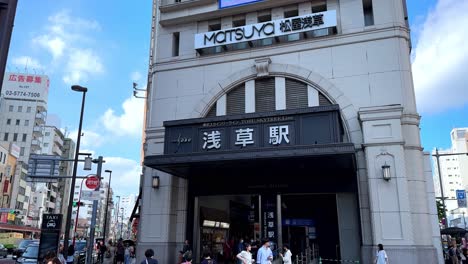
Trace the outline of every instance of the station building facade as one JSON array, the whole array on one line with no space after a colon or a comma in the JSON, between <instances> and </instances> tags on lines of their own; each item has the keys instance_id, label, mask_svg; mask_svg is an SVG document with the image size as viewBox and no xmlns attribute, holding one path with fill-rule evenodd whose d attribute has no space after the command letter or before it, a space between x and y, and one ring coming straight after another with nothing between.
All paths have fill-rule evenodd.
<instances>
[{"instance_id":1,"label":"station building facade","mask_svg":"<svg viewBox=\"0 0 468 264\"><path fill-rule=\"evenodd\" d=\"M295 255L302 253L310 257L349 260L372 263L377 244L382 243L395 263L441 263L440 239L429 158L421 146L419 127L420 118L416 107L410 61L411 42L404 0L301 0L227 1L199 0L185 1L163 0L154 1L144 149L144 164L140 221L138 233L138 255L142 256L145 249L152 247L161 263L175 263L186 239L191 241L195 264L206 251L219 260L226 257L225 244L243 238L249 240L269 238L276 250L287 242Z\"/></svg>"}]
</instances>

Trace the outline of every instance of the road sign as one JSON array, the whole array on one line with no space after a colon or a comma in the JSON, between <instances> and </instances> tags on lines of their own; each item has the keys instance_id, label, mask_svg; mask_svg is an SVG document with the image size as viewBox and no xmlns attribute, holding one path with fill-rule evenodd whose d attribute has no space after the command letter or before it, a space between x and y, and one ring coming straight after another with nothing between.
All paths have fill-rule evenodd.
<instances>
[{"instance_id":1,"label":"road sign","mask_svg":"<svg viewBox=\"0 0 468 264\"><path fill-rule=\"evenodd\" d=\"M81 200L91 201L96 200L100 200L100 191L89 191L83 190L81 193L80 201Z\"/></svg>"},{"instance_id":2,"label":"road sign","mask_svg":"<svg viewBox=\"0 0 468 264\"><path fill-rule=\"evenodd\" d=\"M465 190L456 190L457 201L459 209L460 208L465 208L467 207L466 194Z\"/></svg>"},{"instance_id":3,"label":"road sign","mask_svg":"<svg viewBox=\"0 0 468 264\"><path fill-rule=\"evenodd\" d=\"M88 176L90 177L86 178L85 184L87 188L95 190L93 189L95 189L99 187L100 181L98 177L96 176Z\"/></svg>"}]
</instances>

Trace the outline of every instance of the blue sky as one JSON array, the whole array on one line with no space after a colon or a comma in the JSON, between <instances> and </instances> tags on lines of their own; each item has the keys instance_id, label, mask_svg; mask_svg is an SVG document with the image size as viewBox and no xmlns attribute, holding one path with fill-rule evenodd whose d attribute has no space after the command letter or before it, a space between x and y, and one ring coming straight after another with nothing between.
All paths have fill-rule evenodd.
<instances>
[{"instance_id":1,"label":"blue sky","mask_svg":"<svg viewBox=\"0 0 468 264\"><path fill-rule=\"evenodd\" d=\"M19 0L14 30L9 54L8 71L25 71L26 62L28 72L44 73L50 76L51 82L48 111L50 117L58 116L61 122L56 125L70 132L70 137L76 137L81 95L70 90L71 83L88 87L84 124L85 134L83 138L82 151L88 150L105 157L107 161L103 169L113 169L113 184L117 194L137 193L138 185L143 100L132 98L132 82L136 81L143 89L146 83L151 15L152 0L125 1L95 0L58 1L54 0ZM468 127L468 93L463 85L468 82L466 74L459 69L467 69L468 63L468 45L463 45L468 33L466 15L468 11L467 1L445 0L419 0L407 2L412 33L415 88L417 96L419 111L422 116L421 133L423 145L427 151L435 147L447 148L450 144L449 132L454 127ZM451 58L450 65L439 64L445 58Z\"/></svg>"}]
</instances>

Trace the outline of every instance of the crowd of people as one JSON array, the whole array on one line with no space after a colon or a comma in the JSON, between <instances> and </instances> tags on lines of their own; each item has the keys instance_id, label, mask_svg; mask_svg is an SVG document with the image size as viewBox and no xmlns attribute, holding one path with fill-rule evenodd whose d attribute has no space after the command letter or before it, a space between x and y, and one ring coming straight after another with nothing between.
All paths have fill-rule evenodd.
<instances>
[{"instance_id":1,"label":"crowd of people","mask_svg":"<svg viewBox=\"0 0 468 264\"><path fill-rule=\"evenodd\" d=\"M468 251L466 247L465 247L461 249L461 247L457 245L456 239L452 239L448 249L445 255L445 262L448 264L464 264L468 263Z\"/></svg>"},{"instance_id":2,"label":"crowd of people","mask_svg":"<svg viewBox=\"0 0 468 264\"><path fill-rule=\"evenodd\" d=\"M133 264L136 262L135 257L135 249L133 245L124 243L120 238L116 244L111 240L109 240L106 246L102 241L97 248L98 254L98 262L105 264Z\"/></svg>"}]
</instances>

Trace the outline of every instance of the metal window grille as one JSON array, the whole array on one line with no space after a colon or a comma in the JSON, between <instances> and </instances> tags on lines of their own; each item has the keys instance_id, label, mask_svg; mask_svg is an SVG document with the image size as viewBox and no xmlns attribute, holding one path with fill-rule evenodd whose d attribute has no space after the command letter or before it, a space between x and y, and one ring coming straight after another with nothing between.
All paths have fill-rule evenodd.
<instances>
[{"instance_id":1,"label":"metal window grille","mask_svg":"<svg viewBox=\"0 0 468 264\"><path fill-rule=\"evenodd\" d=\"M307 84L291 79L286 79L286 108L289 109L305 108L308 107L308 89Z\"/></svg>"},{"instance_id":2,"label":"metal window grille","mask_svg":"<svg viewBox=\"0 0 468 264\"><path fill-rule=\"evenodd\" d=\"M276 110L275 89L275 78L268 78L266 79L256 80L255 85L255 104L256 112L267 112Z\"/></svg>"},{"instance_id":3,"label":"metal window grille","mask_svg":"<svg viewBox=\"0 0 468 264\"><path fill-rule=\"evenodd\" d=\"M237 114L241 114L245 113L245 85L240 85L242 86L237 87L230 91L227 95L226 101L227 105L226 114L229 115Z\"/></svg>"}]
</instances>

